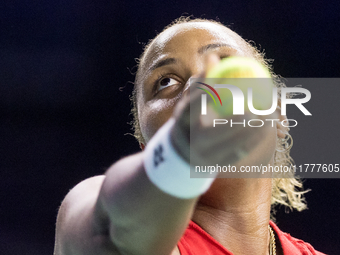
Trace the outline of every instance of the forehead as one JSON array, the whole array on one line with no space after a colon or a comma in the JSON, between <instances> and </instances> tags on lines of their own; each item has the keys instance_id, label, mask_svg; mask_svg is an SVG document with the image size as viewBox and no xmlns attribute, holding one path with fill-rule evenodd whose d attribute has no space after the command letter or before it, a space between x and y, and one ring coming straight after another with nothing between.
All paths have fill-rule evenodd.
<instances>
[{"instance_id":1,"label":"forehead","mask_svg":"<svg viewBox=\"0 0 340 255\"><path fill-rule=\"evenodd\" d=\"M213 39L221 41L226 41L234 47L239 47L234 37L235 37L236 33L235 33L226 27L215 23L209 22L194 22L190 23L184 23L176 25L164 31L158 36L156 38L153 45L156 49L161 49L165 46L170 43L174 40L180 40L186 37L189 39L195 39L199 41L209 40Z\"/></svg>"},{"instance_id":2,"label":"forehead","mask_svg":"<svg viewBox=\"0 0 340 255\"><path fill-rule=\"evenodd\" d=\"M229 45L232 48L240 52L246 53L246 43L240 36L225 26L211 22L191 22L174 25L161 33L155 38L146 51L143 58L141 60L141 64L140 68L145 70L149 66L158 58L163 54L180 52L184 50L188 52L193 51L206 44L215 43L221 43Z\"/></svg>"}]
</instances>

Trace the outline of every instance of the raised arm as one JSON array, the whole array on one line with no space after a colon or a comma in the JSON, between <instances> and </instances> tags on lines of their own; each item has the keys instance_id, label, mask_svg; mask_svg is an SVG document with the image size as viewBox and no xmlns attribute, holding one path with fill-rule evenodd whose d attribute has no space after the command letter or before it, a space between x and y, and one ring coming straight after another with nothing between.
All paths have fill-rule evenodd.
<instances>
[{"instance_id":1,"label":"raised arm","mask_svg":"<svg viewBox=\"0 0 340 255\"><path fill-rule=\"evenodd\" d=\"M151 183L145 172L143 165L143 152L125 158L116 163L107 171L106 176L94 177L84 181L71 190L63 202L59 212L57 224L57 233L55 255L80 254L170 254L174 250L190 219L196 199L180 199L169 195L163 192Z\"/></svg>"}]
</instances>

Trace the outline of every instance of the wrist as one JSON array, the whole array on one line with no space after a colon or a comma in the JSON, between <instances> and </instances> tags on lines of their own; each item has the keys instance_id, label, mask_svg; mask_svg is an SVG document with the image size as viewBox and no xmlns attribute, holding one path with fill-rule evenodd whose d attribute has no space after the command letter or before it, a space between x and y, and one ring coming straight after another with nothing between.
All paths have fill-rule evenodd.
<instances>
[{"instance_id":1,"label":"wrist","mask_svg":"<svg viewBox=\"0 0 340 255\"><path fill-rule=\"evenodd\" d=\"M173 196L184 199L188 199L196 197L204 193L210 186L214 179L215 178L190 178L190 165L188 162L189 156L189 146L186 145L187 149L179 149L184 152L186 159L178 153L178 151L173 144L173 141L179 141L177 135L181 135L174 128L176 119L172 118L161 127L149 142L145 149L144 156L144 165L146 173L151 182L161 190L166 193ZM182 148L182 145L175 142L176 146Z\"/></svg>"}]
</instances>

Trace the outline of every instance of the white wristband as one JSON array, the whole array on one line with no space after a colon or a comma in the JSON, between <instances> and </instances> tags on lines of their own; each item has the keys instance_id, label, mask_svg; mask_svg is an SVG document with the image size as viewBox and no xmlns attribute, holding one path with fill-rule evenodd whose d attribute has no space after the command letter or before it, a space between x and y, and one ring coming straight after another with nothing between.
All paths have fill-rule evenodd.
<instances>
[{"instance_id":1,"label":"white wristband","mask_svg":"<svg viewBox=\"0 0 340 255\"><path fill-rule=\"evenodd\" d=\"M175 119L171 118L160 128L146 146L144 154L144 166L148 177L151 181L154 184L161 190L168 194L179 198L186 199L197 197L207 191L214 180L214 178L190 178L190 165L179 155L177 153L170 140L170 132L172 127L175 123Z\"/></svg>"}]
</instances>

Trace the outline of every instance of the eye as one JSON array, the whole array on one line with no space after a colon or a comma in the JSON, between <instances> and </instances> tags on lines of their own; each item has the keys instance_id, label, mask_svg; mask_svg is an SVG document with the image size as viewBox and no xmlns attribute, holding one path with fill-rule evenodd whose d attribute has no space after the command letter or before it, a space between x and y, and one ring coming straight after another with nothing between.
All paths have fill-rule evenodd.
<instances>
[{"instance_id":1,"label":"eye","mask_svg":"<svg viewBox=\"0 0 340 255\"><path fill-rule=\"evenodd\" d=\"M222 59L230 57L230 55L220 55L220 60L222 60Z\"/></svg>"},{"instance_id":2,"label":"eye","mask_svg":"<svg viewBox=\"0 0 340 255\"><path fill-rule=\"evenodd\" d=\"M160 77L158 80L158 81L157 91L160 91L170 86L175 85L181 83L176 80L172 78L168 77Z\"/></svg>"}]
</instances>

